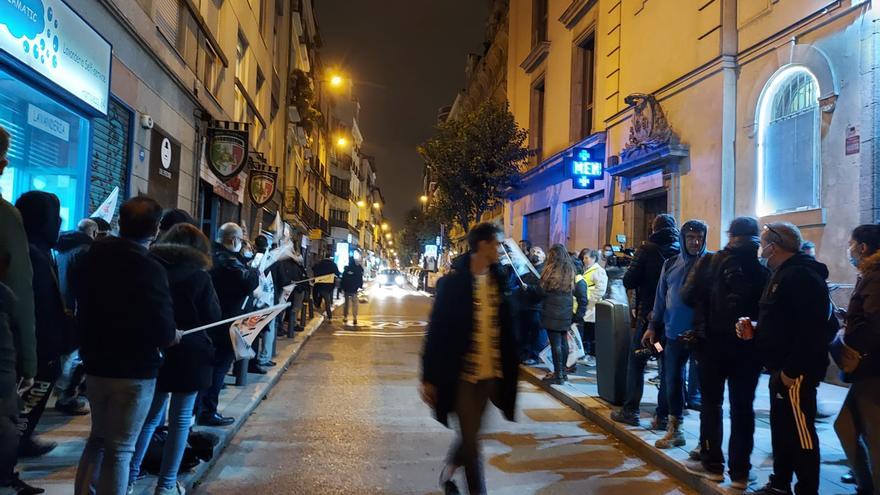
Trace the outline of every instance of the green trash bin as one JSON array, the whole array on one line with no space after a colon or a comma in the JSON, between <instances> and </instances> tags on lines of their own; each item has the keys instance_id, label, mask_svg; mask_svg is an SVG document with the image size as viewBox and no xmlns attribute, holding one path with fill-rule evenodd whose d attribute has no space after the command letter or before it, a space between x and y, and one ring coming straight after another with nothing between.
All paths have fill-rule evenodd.
<instances>
[{"instance_id":1,"label":"green trash bin","mask_svg":"<svg viewBox=\"0 0 880 495\"><path fill-rule=\"evenodd\" d=\"M596 303L596 325L595 332L598 394L604 400L615 405L621 405L624 401L626 389L627 362L631 338L629 306L609 300L604 300Z\"/></svg>"}]
</instances>

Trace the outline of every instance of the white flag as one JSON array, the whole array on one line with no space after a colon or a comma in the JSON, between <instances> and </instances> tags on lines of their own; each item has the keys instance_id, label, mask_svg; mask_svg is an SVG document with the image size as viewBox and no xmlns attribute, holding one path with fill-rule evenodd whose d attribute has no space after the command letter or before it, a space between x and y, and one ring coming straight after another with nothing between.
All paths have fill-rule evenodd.
<instances>
[{"instance_id":1,"label":"white flag","mask_svg":"<svg viewBox=\"0 0 880 495\"><path fill-rule=\"evenodd\" d=\"M112 223L112 219L114 215L118 199L119 189L117 185L104 201L91 216L91 218L100 218L108 223Z\"/></svg>"},{"instance_id":2,"label":"white flag","mask_svg":"<svg viewBox=\"0 0 880 495\"><path fill-rule=\"evenodd\" d=\"M279 302L280 303L282 303L287 302L294 289L297 283L293 283L284 287L282 290L281 298Z\"/></svg>"},{"instance_id":3,"label":"white flag","mask_svg":"<svg viewBox=\"0 0 880 495\"><path fill-rule=\"evenodd\" d=\"M279 314L289 306L289 304L282 304L267 308L260 312L253 312L234 321L230 326L229 331L230 337L237 360L247 358L249 359L253 357L254 352L251 346L263 328L268 324Z\"/></svg>"}]
</instances>

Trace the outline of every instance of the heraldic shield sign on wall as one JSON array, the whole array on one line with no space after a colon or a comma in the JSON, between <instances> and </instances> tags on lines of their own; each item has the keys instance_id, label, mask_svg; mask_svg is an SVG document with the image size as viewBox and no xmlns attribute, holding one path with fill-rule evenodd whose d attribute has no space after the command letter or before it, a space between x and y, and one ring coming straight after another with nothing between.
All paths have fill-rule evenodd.
<instances>
[{"instance_id":1,"label":"heraldic shield sign on wall","mask_svg":"<svg viewBox=\"0 0 880 495\"><path fill-rule=\"evenodd\" d=\"M248 182L248 190L251 199L256 206L261 207L270 201L274 196L276 188L278 169L267 164L265 158L262 153L252 152L250 156L250 166Z\"/></svg>"},{"instance_id":2,"label":"heraldic shield sign on wall","mask_svg":"<svg viewBox=\"0 0 880 495\"><path fill-rule=\"evenodd\" d=\"M249 130L249 124L245 123L219 121L207 130L208 149L207 154L207 163L214 174L225 182L240 173L248 162Z\"/></svg>"}]
</instances>

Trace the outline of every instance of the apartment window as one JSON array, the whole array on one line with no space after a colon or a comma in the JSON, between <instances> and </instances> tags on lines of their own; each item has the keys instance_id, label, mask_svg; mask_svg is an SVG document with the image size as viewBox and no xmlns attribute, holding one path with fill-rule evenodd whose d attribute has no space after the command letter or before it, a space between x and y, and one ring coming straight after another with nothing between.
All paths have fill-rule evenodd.
<instances>
[{"instance_id":1,"label":"apartment window","mask_svg":"<svg viewBox=\"0 0 880 495\"><path fill-rule=\"evenodd\" d=\"M207 90L216 97L219 91L220 77L220 72L222 69L222 65L215 51L209 42L204 42L204 50L205 60L203 78L203 82Z\"/></svg>"},{"instance_id":2,"label":"apartment window","mask_svg":"<svg viewBox=\"0 0 880 495\"><path fill-rule=\"evenodd\" d=\"M810 71L801 66L792 66L781 71L768 82L759 103L758 120L758 192L757 211L760 216L803 209L819 207L819 180L820 176L819 147L820 112L818 101L819 88L816 79Z\"/></svg>"},{"instance_id":3,"label":"apartment window","mask_svg":"<svg viewBox=\"0 0 880 495\"><path fill-rule=\"evenodd\" d=\"M247 60L246 61L248 47L248 43L243 34L239 31L238 36L236 50L236 56L235 75L238 80L245 81L247 70L246 64Z\"/></svg>"},{"instance_id":4,"label":"apartment window","mask_svg":"<svg viewBox=\"0 0 880 495\"><path fill-rule=\"evenodd\" d=\"M548 22L548 0L533 0L532 21L533 24L532 29L532 46L547 40Z\"/></svg>"},{"instance_id":5,"label":"apartment window","mask_svg":"<svg viewBox=\"0 0 880 495\"><path fill-rule=\"evenodd\" d=\"M155 22L159 31L169 44L173 46L177 52L189 67L195 71L196 67L199 48L200 29L190 9L179 0L157 0L155 4Z\"/></svg>"},{"instance_id":6,"label":"apartment window","mask_svg":"<svg viewBox=\"0 0 880 495\"><path fill-rule=\"evenodd\" d=\"M265 83L265 77L261 69L257 67L256 82L256 97L258 101L261 99L262 93Z\"/></svg>"},{"instance_id":7,"label":"apartment window","mask_svg":"<svg viewBox=\"0 0 880 495\"><path fill-rule=\"evenodd\" d=\"M344 223L348 223L348 211L335 209L330 209L330 220L332 221Z\"/></svg>"},{"instance_id":8,"label":"apartment window","mask_svg":"<svg viewBox=\"0 0 880 495\"><path fill-rule=\"evenodd\" d=\"M349 189L349 181L335 176L331 176L331 189L339 196L346 196L346 193L350 192Z\"/></svg>"},{"instance_id":9,"label":"apartment window","mask_svg":"<svg viewBox=\"0 0 880 495\"><path fill-rule=\"evenodd\" d=\"M593 110L594 104L595 82L594 72L595 66L595 36L591 35L578 46L578 53L580 61L580 72L579 70L581 92L580 97L580 113L580 138L584 138L590 135L593 130Z\"/></svg>"},{"instance_id":10,"label":"apartment window","mask_svg":"<svg viewBox=\"0 0 880 495\"><path fill-rule=\"evenodd\" d=\"M533 85L531 97L530 114L530 147L535 151L536 163L540 163L543 157L543 152L545 109L545 84L543 79Z\"/></svg>"}]
</instances>

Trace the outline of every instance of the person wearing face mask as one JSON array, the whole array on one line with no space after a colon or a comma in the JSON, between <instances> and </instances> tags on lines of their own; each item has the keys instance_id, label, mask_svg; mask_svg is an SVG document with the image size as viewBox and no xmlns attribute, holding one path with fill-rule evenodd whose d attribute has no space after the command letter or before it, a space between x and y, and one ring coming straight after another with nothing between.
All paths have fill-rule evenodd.
<instances>
[{"instance_id":1,"label":"person wearing face mask","mask_svg":"<svg viewBox=\"0 0 880 495\"><path fill-rule=\"evenodd\" d=\"M213 255L213 263L210 273L219 301L223 319L234 317L243 313L242 307L246 299L259 285L260 279L258 270L247 266L238 256L243 246L243 233L241 227L232 222L223 224L218 230ZM228 327L222 326L208 331L215 345L214 364L211 386L200 393L197 403L199 424L209 426L227 426L234 423L234 418L221 416L217 411L219 396L225 377L236 358L228 334Z\"/></svg>"},{"instance_id":2,"label":"person wearing face mask","mask_svg":"<svg viewBox=\"0 0 880 495\"><path fill-rule=\"evenodd\" d=\"M880 404L877 399L880 386L880 359L875 354L880 351L880 225L866 224L858 227L852 231L847 254L852 265L858 269L859 276L847 307L845 328L840 331L832 346L832 355L844 373L843 380L852 384L834 424L835 430L851 467L858 494L874 494L880 490L880 430L876 427L880 419Z\"/></svg>"},{"instance_id":3,"label":"person wearing face mask","mask_svg":"<svg viewBox=\"0 0 880 495\"><path fill-rule=\"evenodd\" d=\"M819 482L820 450L815 425L818 384L826 374L830 337L828 333L831 304L826 280L828 275L827 267L801 251L802 237L798 228L787 222L765 224L761 237L761 254L774 274L763 292L757 323L742 317L737 325L737 335L744 340L755 339L765 368L771 372L770 387L770 419L773 450L773 473L766 487L750 493L762 495L789 495L793 478L797 476L795 492L800 495L818 494Z\"/></svg>"}]
</instances>

